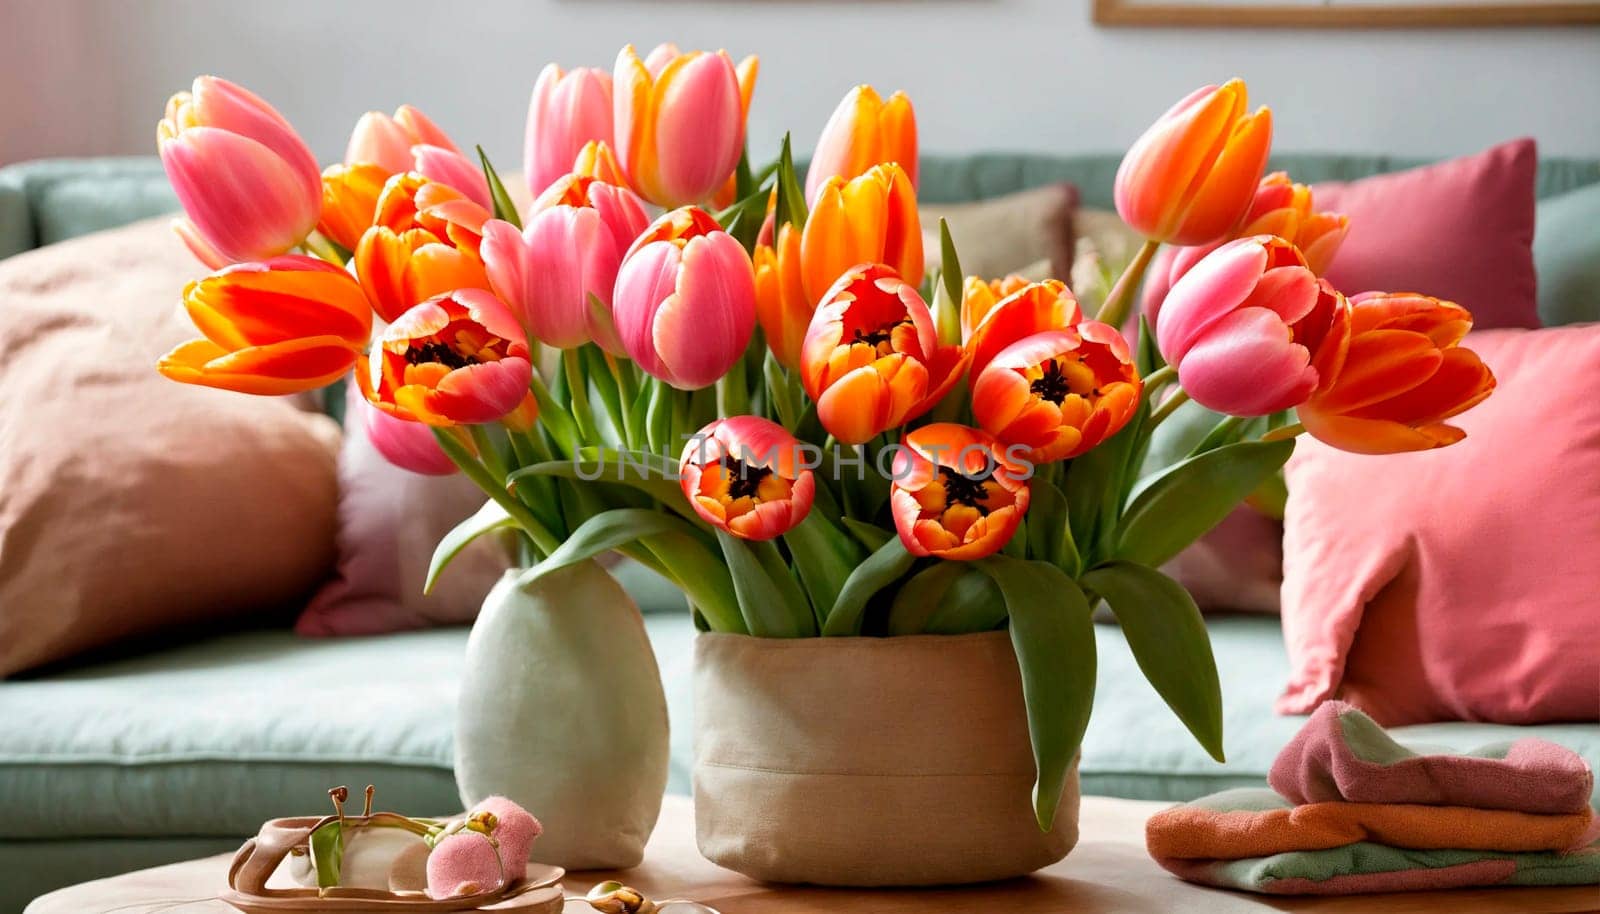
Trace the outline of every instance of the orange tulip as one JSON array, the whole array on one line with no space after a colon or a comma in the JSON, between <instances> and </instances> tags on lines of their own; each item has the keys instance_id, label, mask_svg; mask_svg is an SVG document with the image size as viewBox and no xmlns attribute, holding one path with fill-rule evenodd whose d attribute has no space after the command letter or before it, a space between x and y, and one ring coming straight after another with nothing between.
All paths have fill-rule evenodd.
<instances>
[{"instance_id":1,"label":"orange tulip","mask_svg":"<svg viewBox=\"0 0 1600 914\"><path fill-rule=\"evenodd\" d=\"M961 339L966 342L994 306L1028 285L1029 281L1020 275L1012 274L1000 279L986 280L976 276L967 276L964 282L960 316Z\"/></svg>"},{"instance_id":2,"label":"orange tulip","mask_svg":"<svg viewBox=\"0 0 1600 914\"><path fill-rule=\"evenodd\" d=\"M814 313L802 346L801 379L807 394L816 402L820 423L842 444L861 444L926 412L958 381L965 369L965 356L960 346L940 346L930 310L914 288L883 264L864 264L843 274Z\"/></svg>"},{"instance_id":3,"label":"orange tulip","mask_svg":"<svg viewBox=\"0 0 1600 914\"><path fill-rule=\"evenodd\" d=\"M915 116L909 98L901 92L895 92L886 103L870 85L859 85L846 94L829 119L816 146L807 174L806 193L808 203L814 204L824 182L831 176L849 180L863 174L875 164L897 163L904 170L914 189L917 178L918 154Z\"/></svg>"},{"instance_id":4,"label":"orange tulip","mask_svg":"<svg viewBox=\"0 0 1600 914\"><path fill-rule=\"evenodd\" d=\"M713 421L687 443L680 458L680 487L696 513L710 524L746 539L768 540L785 533L805 519L812 506L815 489L814 473L806 464L800 442L783 427L767 419L751 416L737 416Z\"/></svg>"},{"instance_id":5,"label":"orange tulip","mask_svg":"<svg viewBox=\"0 0 1600 914\"><path fill-rule=\"evenodd\" d=\"M1005 444L1026 446L1026 458L1037 464L1077 457L1116 433L1132 418L1143 389L1124 338L1116 328L1096 321L1084 321L1071 328L1034 334L1004 349L974 381L973 414L979 425Z\"/></svg>"},{"instance_id":6,"label":"orange tulip","mask_svg":"<svg viewBox=\"0 0 1600 914\"><path fill-rule=\"evenodd\" d=\"M187 285L183 305L204 338L183 343L160 360L157 370L171 380L253 394L280 395L321 388L344 376L357 361L370 336L373 315L361 288L347 272L315 258L284 254L262 262L235 264Z\"/></svg>"},{"instance_id":7,"label":"orange tulip","mask_svg":"<svg viewBox=\"0 0 1600 914\"><path fill-rule=\"evenodd\" d=\"M390 174L378 164L360 163L352 165L333 165L323 171L322 178L322 208L317 230L347 250L353 251L368 228L373 224L379 198Z\"/></svg>"},{"instance_id":8,"label":"orange tulip","mask_svg":"<svg viewBox=\"0 0 1600 914\"><path fill-rule=\"evenodd\" d=\"M818 302L844 272L861 263L885 263L910 285L919 286L924 272L922 237L913 182L901 166L892 163L873 166L860 176L847 181L838 177L829 178L820 188L805 225L800 244L802 283L811 302Z\"/></svg>"},{"instance_id":9,"label":"orange tulip","mask_svg":"<svg viewBox=\"0 0 1600 914\"><path fill-rule=\"evenodd\" d=\"M983 431L949 423L936 423L913 430L896 452L889 505L902 543L915 556L933 556L949 560L974 560L993 554L1005 546L1023 520L1031 498L1027 480L1032 467L1006 455L996 440Z\"/></svg>"},{"instance_id":10,"label":"orange tulip","mask_svg":"<svg viewBox=\"0 0 1600 914\"><path fill-rule=\"evenodd\" d=\"M1207 86L1192 93L1159 118L1130 148L1117 171L1114 189L1115 208L1127 224L1151 240L1180 245L1199 245L1220 239L1232 232L1246 215L1267 162L1271 140L1271 113L1264 107L1249 115L1247 89L1241 80L1233 80L1222 86Z\"/></svg>"},{"instance_id":11,"label":"orange tulip","mask_svg":"<svg viewBox=\"0 0 1600 914\"><path fill-rule=\"evenodd\" d=\"M362 236L353 256L357 274L379 316L390 322L416 303L457 288L489 288L480 252L483 226L491 214L455 189L410 173L391 176L379 198L373 226Z\"/></svg>"},{"instance_id":12,"label":"orange tulip","mask_svg":"<svg viewBox=\"0 0 1600 914\"><path fill-rule=\"evenodd\" d=\"M776 245L758 244L753 257L756 279L756 313L767 344L780 363L791 369L799 368L802 344L814 310L805 290L801 275L801 233L794 230L793 224L785 223L777 232Z\"/></svg>"},{"instance_id":13,"label":"orange tulip","mask_svg":"<svg viewBox=\"0 0 1600 914\"><path fill-rule=\"evenodd\" d=\"M987 309L964 343L971 360L972 377L976 379L997 355L1012 344L1036 333L1062 329L1078 324L1082 319L1082 313L1074 296L1061 281L1052 279L1024 285Z\"/></svg>"},{"instance_id":14,"label":"orange tulip","mask_svg":"<svg viewBox=\"0 0 1600 914\"><path fill-rule=\"evenodd\" d=\"M629 187L627 180L611 148L606 142L591 140L582 147L576 157L571 169L574 175L591 177L604 183L619 187Z\"/></svg>"},{"instance_id":15,"label":"orange tulip","mask_svg":"<svg viewBox=\"0 0 1600 914\"><path fill-rule=\"evenodd\" d=\"M491 293L480 289L462 289L422 302L404 312L384 330L370 355L369 371L356 373L363 392L372 404L389 415L438 427L486 423L508 418L516 427L526 427L538 410L529 388L532 371L528 344L515 315Z\"/></svg>"},{"instance_id":16,"label":"orange tulip","mask_svg":"<svg viewBox=\"0 0 1600 914\"><path fill-rule=\"evenodd\" d=\"M1370 455L1429 449L1456 443L1466 437L1462 429L1443 422L1484 400L1496 386L1495 377L1475 352L1458 345L1473 323L1470 312L1456 304L1413 293L1367 293L1351 298L1349 347L1342 369L1297 410L1300 421L1314 437L1342 450Z\"/></svg>"}]
</instances>

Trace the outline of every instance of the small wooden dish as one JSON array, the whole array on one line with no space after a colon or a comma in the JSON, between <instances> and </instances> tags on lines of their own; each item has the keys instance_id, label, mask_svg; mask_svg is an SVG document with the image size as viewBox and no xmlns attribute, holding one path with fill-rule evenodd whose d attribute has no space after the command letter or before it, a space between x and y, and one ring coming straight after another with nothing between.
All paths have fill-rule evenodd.
<instances>
[{"instance_id":1,"label":"small wooden dish","mask_svg":"<svg viewBox=\"0 0 1600 914\"><path fill-rule=\"evenodd\" d=\"M294 848L306 846L313 831L340 816L283 818L266 821L256 837L247 841L238 851L228 870L228 889L217 897L246 914L278 914L282 912L340 912L344 914L373 914L395 911L441 914L476 911L493 906L496 911L514 911L523 914L554 914L563 908L563 891L558 883L566 873L561 867L530 863L526 876L494 891L436 900L421 892L400 892L355 888L267 888L267 882ZM348 824L357 827L381 821L393 814L381 813L343 817Z\"/></svg>"}]
</instances>

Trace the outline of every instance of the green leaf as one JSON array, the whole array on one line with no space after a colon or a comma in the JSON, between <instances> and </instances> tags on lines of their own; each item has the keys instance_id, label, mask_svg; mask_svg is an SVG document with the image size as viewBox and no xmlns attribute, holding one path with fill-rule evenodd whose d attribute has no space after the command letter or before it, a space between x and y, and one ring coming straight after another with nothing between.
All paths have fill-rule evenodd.
<instances>
[{"instance_id":1,"label":"green leaf","mask_svg":"<svg viewBox=\"0 0 1600 914\"><path fill-rule=\"evenodd\" d=\"M658 455L637 451L624 451L612 448L584 448L575 459L542 462L513 471L507 476L507 484L514 487L520 482L531 477L554 477L576 480L581 484L596 482L619 483L643 492L685 518L698 523L699 519L687 502L676 479L677 467Z\"/></svg>"},{"instance_id":2,"label":"green leaf","mask_svg":"<svg viewBox=\"0 0 1600 914\"><path fill-rule=\"evenodd\" d=\"M1010 636L1017 657L1037 775L1032 799L1038 825L1045 832L1052 827L1069 770L1078 752L1091 713L1095 683L1096 653L1094 628L1088 603L1077 583L1052 564L1035 561L1021 561L1001 556L993 556L973 563L991 577L1000 590L1010 617Z\"/></svg>"},{"instance_id":3,"label":"green leaf","mask_svg":"<svg viewBox=\"0 0 1600 914\"><path fill-rule=\"evenodd\" d=\"M1117 618L1138 665L1152 685L1207 752L1218 762L1224 762L1222 702L1219 678L1206 626L1197 605L1185 588L1157 570L1138 564L1117 562L1089 571L1082 579L1084 585L1104 598Z\"/></svg>"},{"instance_id":4,"label":"green leaf","mask_svg":"<svg viewBox=\"0 0 1600 914\"><path fill-rule=\"evenodd\" d=\"M681 533L664 533L643 538L640 542L658 559L668 578L676 583L713 631L750 634L742 618L735 588L727 565L721 555L711 549L700 536Z\"/></svg>"},{"instance_id":5,"label":"green leaf","mask_svg":"<svg viewBox=\"0 0 1600 914\"><path fill-rule=\"evenodd\" d=\"M1075 578L1081 570L1081 563L1071 530L1066 498L1059 488L1050 482L1036 476L1030 483L1031 500L1026 518L1030 551L1033 557L1052 563Z\"/></svg>"},{"instance_id":6,"label":"green leaf","mask_svg":"<svg viewBox=\"0 0 1600 914\"><path fill-rule=\"evenodd\" d=\"M675 409L676 391L663 381L651 379L646 418L646 437L651 450L659 453L666 450L672 446L672 430L675 419Z\"/></svg>"},{"instance_id":7,"label":"green leaf","mask_svg":"<svg viewBox=\"0 0 1600 914\"><path fill-rule=\"evenodd\" d=\"M865 522L849 517L841 517L841 521L850 534L870 552L876 552L892 539L897 538L897 534L891 531L887 531L877 525Z\"/></svg>"},{"instance_id":8,"label":"green leaf","mask_svg":"<svg viewBox=\"0 0 1600 914\"><path fill-rule=\"evenodd\" d=\"M803 184L798 180L793 162L790 134L786 133L782 143L777 172L777 196L774 223L775 231L786 223L792 224L796 232L802 229L808 216Z\"/></svg>"},{"instance_id":9,"label":"green leaf","mask_svg":"<svg viewBox=\"0 0 1600 914\"><path fill-rule=\"evenodd\" d=\"M1115 523L1121 501L1120 478L1137 445L1144 419L1148 416L1148 404L1142 402L1129 422L1121 431L1097 447L1071 461L1068 465L1064 490L1071 523L1070 532L1084 562L1088 563L1097 557L1102 531Z\"/></svg>"},{"instance_id":10,"label":"green leaf","mask_svg":"<svg viewBox=\"0 0 1600 914\"><path fill-rule=\"evenodd\" d=\"M523 575L520 582L531 583L553 572L653 534L671 532L693 534L693 528L680 518L651 509L639 508L619 508L595 514L580 524L554 552Z\"/></svg>"},{"instance_id":11,"label":"green leaf","mask_svg":"<svg viewBox=\"0 0 1600 914\"><path fill-rule=\"evenodd\" d=\"M1222 416L1198 443L1192 447L1187 456L1191 457L1232 444L1244 437L1251 427L1252 419L1230 416Z\"/></svg>"},{"instance_id":12,"label":"green leaf","mask_svg":"<svg viewBox=\"0 0 1600 914\"><path fill-rule=\"evenodd\" d=\"M550 436L563 453L570 454L575 453L581 444L576 425L564 405L553 396L536 372L530 385L532 391L539 406L539 424ZM564 380L564 375L558 373L558 380Z\"/></svg>"},{"instance_id":13,"label":"green leaf","mask_svg":"<svg viewBox=\"0 0 1600 914\"><path fill-rule=\"evenodd\" d=\"M1241 501L1282 467L1294 449L1293 440L1270 442L1250 441L1233 444L1184 460L1146 484L1130 504L1115 533L1112 558L1157 567L1173 557L1221 521Z\"/></svg>"},{"instance_id":14,"label":"green leaf","mask_svg":"<svg viewBox=\"0 0 1600 914\"><path fill-rule=\"evenodd\" d=\"M490 162L482 146L476 148L489 188L495 217L508 222L520 230L522 225L512 200L496 171Z\"/></svg>"},{"instance_id":15,"label":"green leaf","mask_svg":"<svg viewBox=\"0 0 1600 914\"><path fill-rule=\"evenodd\" d=\"M946 220L941 217L939 221L941 258L939 270L941 281L950 300L959 306L963 299L963 288L964 278L954 242Z\"/></svg>"},{"instance_id":16,"label":"green leaf","mask_svg":"<svg viewBox=\"0 0 1600 914\"><path fill-rule=\"evenodd\" d=\"M430 592L443 572L468 544L481 536L499 530L516 528L516 523L499 503L489 499L479 510L450 530L439 542L432 556L424 584L424 594Z\"/></svg>"},{"instance_id":17,"label":"green leaf","mask_svg":"<svg viewBox=\"0 0 1600 914\"><path fill-rule=\"evenodd\" d=\"M724 530L717 530L717 537L733 581L741 612L751 634L758 637L782 638L816 636L815 618L800 589L771 542L748 542Z\"/></svg>"},{"instance_id":18,"label":"green leaf","mask_svg":"<svg viewBox=\"0 0 1600 914\"><path fill-rule=\"evenodd\" d=\"M975 633L995 630L1005 623L1008 613L1004 599L994 582L987 574L965 562L953 562L965 572L953 581L924 625L924 631L929 634L958 634Z\"/></svg>"},{"instance_id":19,"label":"green leaf","mask_svg":"<svg viewBox=\"0 0 1600 914\"><path fill-rule=\"evenodd\" d=\"M941 602L953 583L968 571L962 562L936 561L933 565L915 574L904 583L896 594L889 613L887 629L890 636L921 634L925 632L927 622L937 611Z\"/></svg>"},{"instance_id":20,"label":"green leaf","mask_svg":"<svg viewBox=\"0 0 1600 914\"><path fill-rule=\"evenodd\" d=\"M833 606L846 580L862 558L862 553L855 541L832 524L815 505L807 517L783 536L808 595L819 629L823 622L826 611Z\"/></svg>"},{"instance_id":21,"label":"green leaf","mask_svg":"<svg viewBox=\"0 0 1600 914\"><path fill-rule=\"evenodd\" d=\"M313 862L319 888L325 889L339 886L344 845L342 834L343 830L343 820L335 819L325 823L310 833L308 843Z\"/></svg>"},{"instance_id":22,"label":"green leaf","mask_svg":"<svg viewBox=\"0 0 1600 914\"><path fill-rule=\"evenodd\" d=\"M822 633L826 636L851 636L860 634L864 612L868 601L882 589L907 574L917 558L907 551L897 536L889 539L851 573L825 620Z\"/></svg>"},{"instance_id":23,"label":"green leaf","mask_svg":"<svg viewBox=\"0 0 1600 914\"><path fill-rule=\"evenodd\" d=\"M609 421L610 428L601 430L610 433L603 436L609 443L620 444L626 428L626 409L617 380L607 363L607 354L596 345L584 345L581 350L584 372L588 377L595 392L605 409L605 416Z\"/></svg>"}]
</instances>

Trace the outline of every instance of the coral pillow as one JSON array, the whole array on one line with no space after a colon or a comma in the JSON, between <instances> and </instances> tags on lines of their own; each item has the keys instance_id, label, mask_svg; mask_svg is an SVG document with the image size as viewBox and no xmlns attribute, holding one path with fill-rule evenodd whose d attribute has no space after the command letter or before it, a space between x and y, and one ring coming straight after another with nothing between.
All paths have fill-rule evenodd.
<instances>
[{"instance_id":1,"label":"coral pillow","mask_svg":"<svg viewBox=\"0 0 1600 914\"><path fill-rule=\"evenodd\" d=\"M339 455L338 575L317 593L295 624L297 633L310 636L353 636L474 622L484 597L512 562L503 540L489 535L470 543L443 573L431 594L422 593L432 554L441 537L484 504L485 495L465 476L423 476L388 464L364 434L363 410L370 410L353 383L347 387L345 442Z\"/></svg>"},{"instance_id":2,"label":"coral pillow","mask_svg":"<svg viewBox=\"0 0 1600 914\"><path fill-rule=\"evenodd\" d=\"M325 416L302 413L284 399L253 397L173 383L155 372L158 357L194 331L179 305L185 281L203 272L162 218L57 244L0 262L0 508L0 676L162 629L194 634L300 604L330 572L334 555L337 426Z\"/></svg>"},{"instance_id":3,"label":"coral pillow","mask_svg":"<svg viewBox=\"0 0 1600 914\"><path fill-rule=\"evenodd\" d=\"M1600 495L1600 398L1593 395L1593 371L1600 362L1600 324L1537 330L1475 331L1467 340L1497 375L1499 387L1484 403L1451 421L1469 433L1457 446L1378 458L1347 454L1303 439L1289 465L1282 620L1292 667L1290 683L1276 706L1283 713L1309 712L1323 699L1342 696L1387 726L1442 720L1478 720L1512 724L1600 720Z\"/></svg>"},{"instance_id":4,"label":"coral pillow","mask_svg":"<svg viewBox=\"0 0 1600 914\"><path fill-rule=\"evenodd\" d=\"M1368 290L1415 291L1458 302L1473 312L1477 328L1539 327L1532 245L1535 223L1536 144L1525 138L1504 143L1479 153L1405 171L1371 177L1347 183L1320 183L1312 188L1317 209L1345 213L1351 218L1351 229L1326 275L1338 289L1352 294Z\"/></svg>"}]
</instances>

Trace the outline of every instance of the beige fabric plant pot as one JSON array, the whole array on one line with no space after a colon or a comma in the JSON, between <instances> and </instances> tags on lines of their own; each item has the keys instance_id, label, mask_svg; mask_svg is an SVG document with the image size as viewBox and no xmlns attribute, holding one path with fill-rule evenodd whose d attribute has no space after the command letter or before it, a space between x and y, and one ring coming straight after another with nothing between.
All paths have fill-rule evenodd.
<instances>
[{"instance_id":1,"label":"beige fabric plant pot","mask_svg":"<svg viewBox=\"0 0 1600 914\"><path fill-rule=\"evenodd\" d=\"M1076 843L1079 793L1076 765L1068 777L1052 831L1040 831L1030 801L1035 774L1017 664L1006 632L954 636L773 639L718 633L700 634L695 654L696 754L693 776L698 847L708 860L766 881L845 886L907 886L979 882L1024 875L1062 859Z\"/></svg>"}]
</instances>

